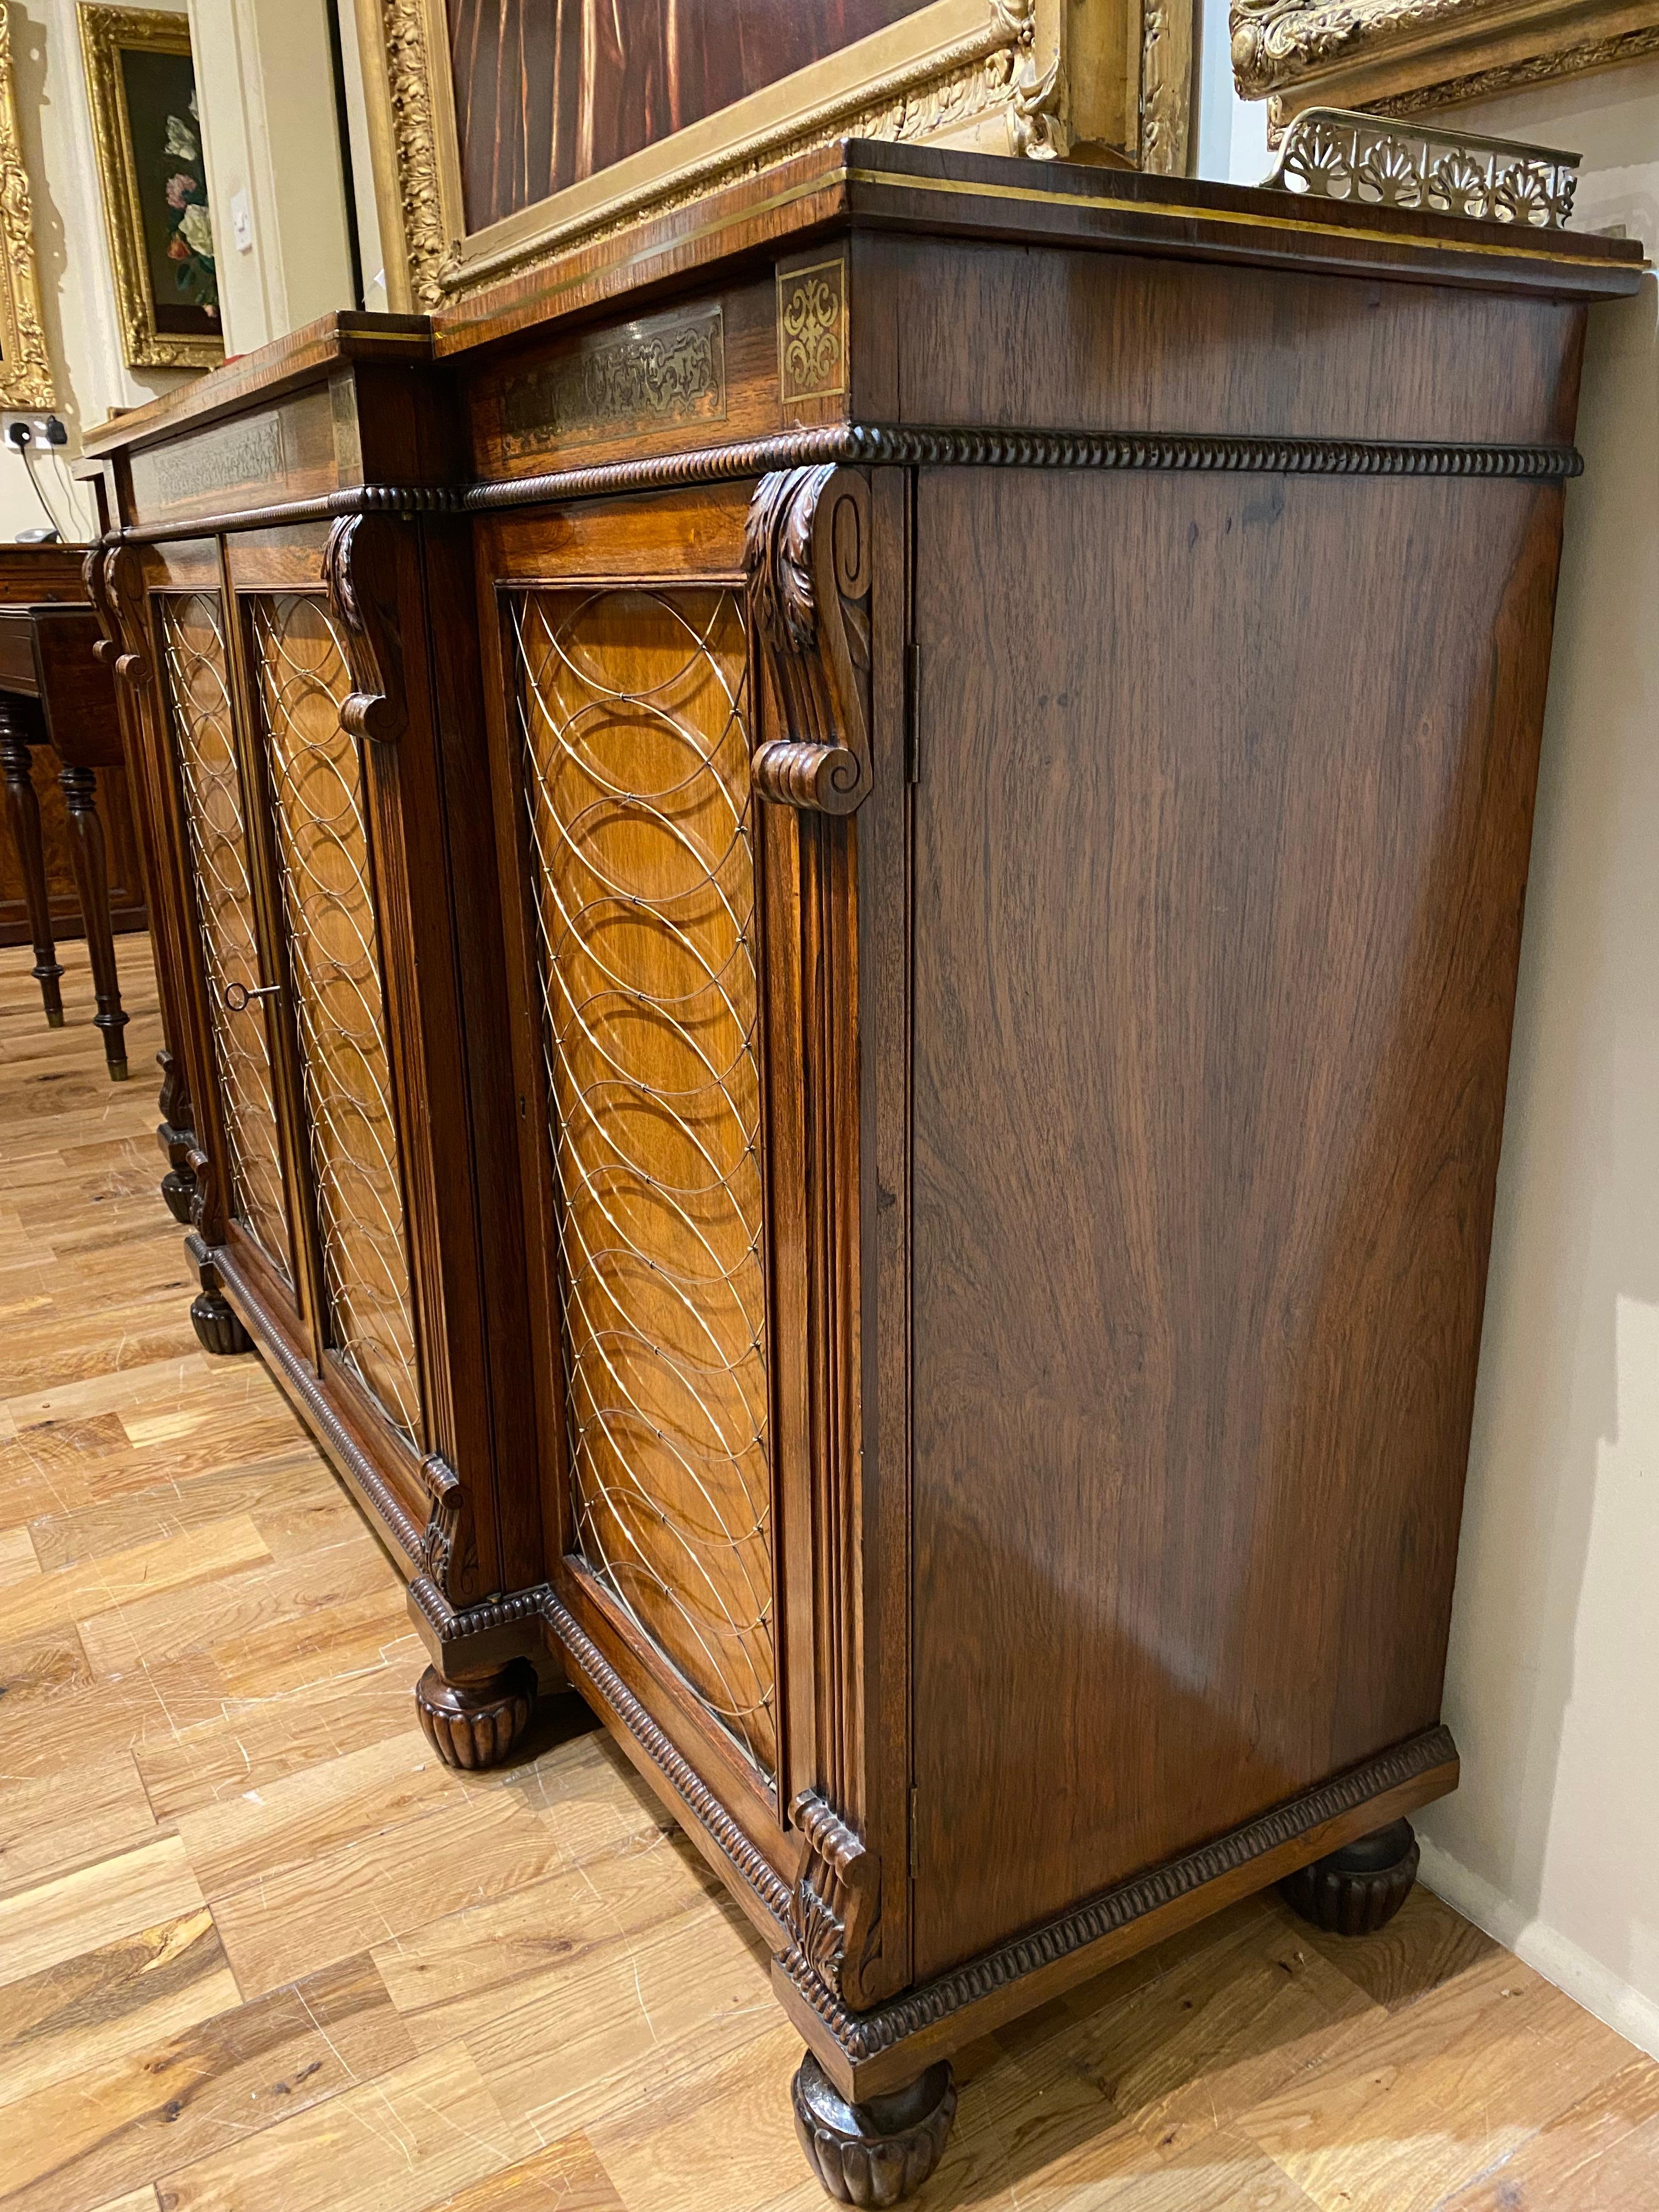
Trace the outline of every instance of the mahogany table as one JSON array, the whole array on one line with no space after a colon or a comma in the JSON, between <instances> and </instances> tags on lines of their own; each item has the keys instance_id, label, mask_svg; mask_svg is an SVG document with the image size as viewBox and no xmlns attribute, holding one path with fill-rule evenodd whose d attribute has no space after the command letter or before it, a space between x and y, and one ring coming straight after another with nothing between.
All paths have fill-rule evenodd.
<instances>
[{"instance_id":1,"label":"mahogany table","mask_svg":"<svg viewBox=\"0 0 1659 2212\"><path fill-rule=\"evenodd\" d=\"M111 1079L123 1081L128 1073L123 1034L128 1018L121 1005L115 958L105 833L97 808L97 771L122 769L124 756L112 678L92 657L100 626L89 605L53 602L0 606L0 768L3 769L8 815L16 850L47 1023L60 1027L64 1018L39 804L32 773L31 748L49 744L59 762L58 776L71 826L70 858L94 976L96 1013Z\"/></svg>"}]
</instances>

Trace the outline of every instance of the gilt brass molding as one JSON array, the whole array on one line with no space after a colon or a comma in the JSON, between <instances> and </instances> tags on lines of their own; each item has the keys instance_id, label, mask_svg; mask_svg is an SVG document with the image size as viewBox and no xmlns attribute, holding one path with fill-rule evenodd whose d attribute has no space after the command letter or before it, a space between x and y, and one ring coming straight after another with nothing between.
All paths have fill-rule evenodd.
<instances>
[{"instance_id":1,"label":"gilt brass molding","mask_svg":"<svg viewBox=\"0 0 1659 2212\"><path fill-rule=\"evenodd\" d=\"M609 237L641 216L665 214L710 191L749 178L779 159L848 137L950 145L1037 158L1064 156L1080 146L1160 173L1184 173L1188 164L1195 0L935 0L884 40L883 52L902 54L872 76L851 47L630 158L471 235L465 229L459 148L443 0L357 0L377 196L386 248L389 304L430 312L469 300L488 283L540 267L560 253Z\"/></svg>"},{"instance_id":2,"label":"gilt brass molding","mask_svg":"<svg viewBox=\"0 0 1659 2212\"><path fill-rule=\"evenodd\" d=\"M1231 0L1231 54L1237 89L1245 100L1270 99L1270 124L1275 134L1310 106L1334 106L1401 117L1419 115L1581 72L1608 68L1659 51L1659 0Z\"/></svg>"},{"instance_id":3,"label":"gilt brass molding","mask_svg":"<svg viewBox=\"0 0 1659 2212\"><path fill-rule=\"evenodd\" d=\"M221 337L163 333L157 331L146 263L143 210L119 58L124 47L187 57L191 52L188 19L180 14L125 7L83 4L77 10L100 187L114 281L124 359L131 368L209 368L225 359Z\"/></svg>"},{"instance_id":4,"label":"gilt brass molding","mask_svg":"<svg viewBox=\"0 0 1659 2212\"><path fill-rule=\"evenodd\" d=\"M32 195L19 134L12 65L9 11L0 0L0 245L4 248L0 274L0 405L17 409L50 408L56 404L51 364L43 325L35 256Z\"/></svg>"},{"instance_id":5,"label":"gilt brass molding","mask_svg":"<svg viewBox=\"0 0 1659 2212\"><path fill-rule=\"evenodd\" d=\"M1431 128L1341 110L1322 107L1304 109L1290 125L1264 187L1311 197L1431 212L1534 228L1564 228L1571 216L1579 156L1550 149Z\"/></svg>"}]
</instances>

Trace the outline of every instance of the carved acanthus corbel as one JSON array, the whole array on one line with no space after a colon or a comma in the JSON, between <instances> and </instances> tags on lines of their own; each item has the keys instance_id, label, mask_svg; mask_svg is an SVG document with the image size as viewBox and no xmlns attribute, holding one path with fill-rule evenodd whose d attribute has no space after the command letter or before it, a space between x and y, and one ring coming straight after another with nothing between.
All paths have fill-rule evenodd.
<instances>
[{"instance_id":1,"label":"carved acanthus corbel","mask_svg":"<svg viewBox=\"0 0 1659 2212\"><path fill-rule=\"evenodd\" d=\"M407 719L402 646L398 615L398 526L385 516L354 515L334 523L322 562L331 609L340 626L354 689L339 710L342 726L354 736L389 743L402 735Z\"/></svg>"},{"instance_id":2,"label":"carved acanthus corbel","mask_svg":"<svg viewBox=\"0 0 1659 2212\"><path fill-rule=\"evenodd\" d=\"M112 668L115 681L137 693L149 678L150 665L146 645L146 617L141 556L136 546L122 542L109 548L103 558L101 592L92 592L94 605L109 633L98 649L98 657ZM89 556L87 570L89 589L94 556ZM113 654L105 648L113 644Z\"/></svg>"},{"instance_id":3,"label":"carved acanthus corbel","mask_svg":"<svg viewBox=\"0 0 1659 2212\"><path fill-rule=\"evenodd\" d=\"M880 1914L880 1866L857 1835L823 1799L811 1791L801 1791L792 1802L791 1820L804 1837L805 1848L791 1903L792 1932L798 1948L822 1980L847 2004L858 2010L868 2001L862 1982L866 1965L877 1951Z\"/></svg>"},{"instance_id":4,"label":"carved acanthus corbel","mask_svg":"<svg viewBox=\"0 0 1659 2212\"><path fill-rule=\"evenodd\" d=\"M852 813L870 789L870 538L868 486L863 477L834 464L771 474L761 479L750 506L745 532L745 560L757 667L783 726L783 734L764 736L750 763L754 787L763 799L833 814ZM767 702L757 697L757 714L767 714Z\"/></svg>"},{"instance_id":5,"label":"carved acanthus corbel","mask_svg":"<svg viewBox=\"0 0 1659 2212\"><path fill-rule=\"evenodd\" d=\"M447 1599L452 1596L450 1581L459 1534L465 1493L461 1480L441 1455L433 1453L421 1462L420 1479L429 1501L428 1516L421 1542L420 1564L422 1571Z\"/></svg>"}]
</instances>

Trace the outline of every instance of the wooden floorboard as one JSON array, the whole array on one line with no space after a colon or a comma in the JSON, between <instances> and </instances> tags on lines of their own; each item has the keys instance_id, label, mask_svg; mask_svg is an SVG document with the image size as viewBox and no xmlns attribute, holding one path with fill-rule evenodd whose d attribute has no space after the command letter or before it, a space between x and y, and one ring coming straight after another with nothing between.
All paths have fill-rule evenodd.
<instances>
[{"instance_id":1,"label":"wooden floorboard","mask_svg":"<svg viewBox=\"0 0 1659 2212\"><path fill-rule=\"evenodd\" d=\"M748 1926L574 1700L544 1707L520 1765L477 1778L440 1767L416 1726L411 1689L422 1662L396 1572L254 1358L209 1361L194 1343L182 1238L157 1196L155 993L142 939L120 941L133 1081L105 1079L82 946L62 947L69 1027L45 1028L24 951L0 953L0 2206L34 2212L806 2212L823 2203L793 2141L787 2085L799 2053ZM925 2212L1649 2212L1659 2204L1659 2069L1420 1888L1382 1936L1353 1945L1313 1934L1271 1896L1235 1907L966 2051L959 2121Z\"/></svg>"}]
</instances>

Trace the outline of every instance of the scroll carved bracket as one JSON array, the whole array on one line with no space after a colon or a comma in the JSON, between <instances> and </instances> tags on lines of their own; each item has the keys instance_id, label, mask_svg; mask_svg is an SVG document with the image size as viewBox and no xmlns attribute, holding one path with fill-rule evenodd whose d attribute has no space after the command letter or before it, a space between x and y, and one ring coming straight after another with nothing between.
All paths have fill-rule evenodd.
<instances>
[{"instance_id":1,"label":"scroll carved bracket","mask_svg":"<svg viewBox=\"0 0 1659 2212\"><path fill-rule=\"evenodd\" d=\"M101 589L93 580L98 557L96 549L88 556L85 571L90 597L106 634L96 650L98 657L111 667L115 682L137 695L149 681L151 670L146 647L145 609L141 558L136 546L118 543L103 555Z\"/></svg>"},{"instance_id":2,"label":"scroll carved bracket","mask_svg":"<svg viewBox=\"0 0 1659 2212\"><path fill-rule=\"evenodd\" d=\"M465 1492L462 1481L445 1459L434 1452L421 1462L420 1479L429 1502L428 1516L421 1540L419 1557L420 1568L446 1599L453 1601L452 1577L458 1561Z\"/></svg>"},{"instance_id":3,"label":"scroll carved bracket","mask_svg":"<svg viewBox=\"0 0 1659 2212\"><path fill-rule=\"evenodd\" d=\"M843 2002L857 2010L867 2001L863 1977L879 1950L880 1902L880 1862L827 1802L812 1791L799 1792L791 1807L791 1820L805 1838L805 1850L790 1905L790 1924L796 1948L820 1979Z\"/></svg>"},{"instance_id":4,"label":"scroll carved bracket","mask_svg":"<svg viewBox=\"0 0 1659 2212\"><path fill-rule=\"evenodd\" d=\"M387 743L398 739L408 724L403 653L398 615L398 532L396 525L384 515L358 514L335 522L324 554L323 574L331 607L343 633L353 687L340 709L341 725L355 737Z\"/></svg>"},{"instance_id":5,"label":"scroll carved bracket","mask_svg":"<svg viewBox=\"0 0 1659 2212\"><path fill-rule=\"evenodd\" d=\"M744 534L751 629L757 666L782 731L764 736L750 763L754 787L763 799L810 811L842 816L854 811L870 789L870 509L867 482L855 472L830 463L764 476L750 503ZM765 718L767 703L757 697L757 711Z\"/></svg>"}]
</instances>

